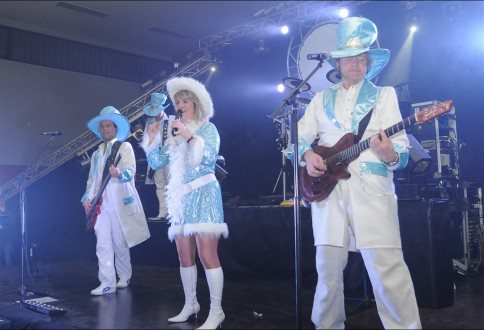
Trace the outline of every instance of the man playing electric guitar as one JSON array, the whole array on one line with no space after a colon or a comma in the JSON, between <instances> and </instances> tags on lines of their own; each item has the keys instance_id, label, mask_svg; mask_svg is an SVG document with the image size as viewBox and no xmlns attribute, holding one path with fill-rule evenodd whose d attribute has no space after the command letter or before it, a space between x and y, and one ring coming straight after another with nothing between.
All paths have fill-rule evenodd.
<instances>
[{"instance_id":1,"label":"man playing electric guitar","mask_svg":"<svg viewBox=\"0 0 484 330\"><path fill-rule=\"evenodd\" d=\"M389 138L383 130L402 120L394 87L377 87L371 81L389 62L389 50L369 48L378 36L376 26L366 18L350 17L340 22L337 29L337 50L331 52L330 64L341 73L342 81L315 95L298 124L298 156L297 164L305 168L310 176L317 177L336 171L325 162L325 156L314 153L311 143L319 136L318 145L329 148L334 147L345 149L347 142L355 143L341 138L350 133L356 136L359 130L364 131L362 139L371 137L370 148L361 152L358 158L343 164L336 162L333 166L346 166L350 176L338 181L327 197L311 203L312 220L318 278L311 319L318 329L335 329L345 327L343 271L347 263L349 250L360 252L372 284L380 318L385 329L405 328L412 329L421 328L421 324L411 277L403 258L395 191L393 181L393 170L406 166L408 159L408 139L404 130ZM367 127L362 123L368 113Z\"/></svg>"},{"instance_id":2,"label":"man playing electric guitar","mask_svg":"<svg viewBox=\"0 0 484 330\"><path fill-rule=\"evenodd\" d=\"M148 239L150 235L143 207L135 186L136 163L135 156L132 146L129 142L123 142L130 134L129 120L112 106L107 106L101 110L100 114L89 121L86 126L103 141L91 157L91 165L85 192L81 200L87 215L90 208L95 207L91 202L100 190L105 178L109 178L102 194L102 201L94 228L97 240L96 247L99 269L98 274L100 285L91 291L91 295L102 295L115 292L120 288L126 288L129 284L132 273L132 267L130 257L130 248ZM122 156L117 166L114 166L115 160L121 154Z\"/></svg>"}]
</instances>

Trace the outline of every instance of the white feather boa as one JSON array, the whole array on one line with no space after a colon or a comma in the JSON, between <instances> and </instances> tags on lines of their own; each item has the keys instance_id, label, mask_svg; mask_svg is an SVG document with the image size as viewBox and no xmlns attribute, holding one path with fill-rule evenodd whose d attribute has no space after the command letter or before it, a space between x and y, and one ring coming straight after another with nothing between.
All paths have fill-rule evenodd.
<instances>
[{"instance_id":1,"label":"white feather boa","mask_svg":"<svg viewBox=\"0 0 484 330\"><path fill-rule=\"evenodd\" d=\"M189 164L193 164L191 160L193 156L189 149L189 145L183 137L178 135L169 140L168 151L170 158L169 183L166 188L166 202L169 216L168 217L170 224L179 224L183 223L183 213L184 207L183 203L184 197L183 189L184 185L183 181L185 172L188 168ZM185 128L193 134L196 130L204 124L202 123L187 123Z\"/></svg>"}]
</instances>

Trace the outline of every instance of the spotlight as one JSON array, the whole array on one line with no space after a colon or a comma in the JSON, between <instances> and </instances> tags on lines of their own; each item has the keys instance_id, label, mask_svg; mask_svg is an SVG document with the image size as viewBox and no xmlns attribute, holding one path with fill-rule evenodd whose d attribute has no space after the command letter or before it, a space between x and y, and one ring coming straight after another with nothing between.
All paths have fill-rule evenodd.
<instances>
[{"instance_id":1,"label":"spotlight","mask_svg":"<svg viewBox=\"0 0 484 330\"><path fill-rule=\"evenodd\" d=\"M424 24L423 17L421 12L409 12L406 16L407 25L412 32L414 32L420 27Z\"/></svg>"},{"instance_id":2,"label":"spotlight","mask_svg":"<svg viewBox=\"0 0 484 330\"><path fill-rule=\"evenodd\" d=\"M348 17L349 13L348 9L344 8L340 10L339 13L340 18L344 19L344 18Z\"/></svg>"},{"instance_id":3,"label":"spotlight","mask_svg":"<svg viewBox=\"0 0 484 330\"><path fill-rule=\"evenodd\" d=\"M287 35L289 31L289 27L286 25L285 25L281 27L281 33L285 35Z\"/></svg>"},{"instance_id":4,"label":"spotlight","mask_svg":"<svg viewBox=\"0 0 484 330\"><path fill-rule=\"evenodd\" d=\"M403 11L410 10L416 7L416 1L400 1L399 6L398 4L399 9Z\"/></svg>"},{"instance_id":5,"label":"spotlight","mask_svg":"<svg viewBox=\"0 0 484 330\"><path fill-rule=\"evenodd\" d=\"M445 19L451 22L456 22L461 20L462 12L461 6L460 3L456 2L448 2L450 3L444 5L443 8L443 15Z\"/></svg>"},{"instance_id":6,"label":"spotlight","mask_svg":"<svg viewBox=\"0 0 484 330\"><path fill-rule=\"evenodd\" d=\"M151 79L150 79L139 86L143 89L145 89L153 84L153 80Z\"/></svg>"},{"instance_id":7,"label":"spotlight","mask_svg":"<svg viewBox=\"0 0 484 330\"><path fill-rule=\"evenodd\" d=\"M259 39L258 42L258 48L256 48L254 49L255 53L261 53L268 52L269 50L269 48L265 46L265 42L264 39Z\"/></svg>"},{"instance_id":8,"label":"spotlight","mask_svg":"<svg viewBox=\"0 0 484 330\"><path fill-rule=\"evenodd\" d=\"M409 162L408 167L411 174L417 175L421 175L425 173L430 167L432 160L427 150L422 147L422 146L415 138L412 134L407 134L410 143L409 154Z\"/></svg>"},{"instance_id":9,"label":"spotlight","mask_svg":"<svg viewBox=\"0 0 484 330\"><path fill-rule=\"evenodd\" d=\"M91 159L90 158L87 154L86 152L82 157L83 158L77 161L77 165L79 169L81 172L83 171L90 166Z\"/></svg>"},{"instance_id":10,"label":"spotlight","mask_svg":"<svg viewBox=\"0 0 484 330\"><path fill-rule=\"evenodd\" d=\"M178 62L174 62L173 64L173 68L176 69L178 69L180 65L180 63Z\"/></svg>"}]
</instances>

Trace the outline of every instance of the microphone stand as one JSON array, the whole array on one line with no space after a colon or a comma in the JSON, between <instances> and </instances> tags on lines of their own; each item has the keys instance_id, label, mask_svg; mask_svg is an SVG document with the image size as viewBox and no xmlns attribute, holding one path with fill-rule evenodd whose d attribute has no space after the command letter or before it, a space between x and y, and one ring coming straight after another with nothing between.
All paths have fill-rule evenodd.
<instances>
[{"instance_id":1,"label":"microphone stand","mask_svg":"<svg viewBox=\"0 0 484 330\"><path fill-rule=\"evenodd\" d=\"M40 151L36 157L33 157L39 141L39 137L38 136L25 171L21 178L20 187L20 206L21 228L21 283L18 292L21 296L29 296L35 294L39 295L43 295L47 293L45 293L34 291L28 291L24 283L24 263L28 271L30 278L31 276L27 256L27 232L26 211L27 207L26 194L26 181L27 175L34 160L37 160L54 138L55 135L49 135L50 137L48 141L45 145Z\"/></svg>"},{"instance_id":2,"label":"microphone stand","mask_svg":"<svg viewBox=\"0 0 484 330\"><path fill-rule=\"evenodd\" d=\"M315 68L297 87L293 89L280 105L269 117L274 120L278 117L278 114L282 112L286 105L292 105L290 120L290 140L294 147L294 162L293 167L294 187L294 217L295 239L295 274L296 308L296 329L302 329L301 309L300 298L301 294L300 279L300 260L301 254L300 241L301 235L300 231L301 226L300 215L300 203L298 177L298 125L297 108L294 96L300 93L301 89L307 82L322 66L325 59L321 59ZM280 115L284 116L285 114Z\"/></svg>"}]
</instances>

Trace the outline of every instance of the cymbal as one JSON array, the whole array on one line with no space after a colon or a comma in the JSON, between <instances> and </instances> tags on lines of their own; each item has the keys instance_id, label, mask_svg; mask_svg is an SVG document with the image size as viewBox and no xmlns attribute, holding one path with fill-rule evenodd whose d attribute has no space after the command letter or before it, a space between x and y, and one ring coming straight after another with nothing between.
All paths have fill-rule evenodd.
<instances>
[{"instance_id":1,"label":"cymbal","mask_svg":"<svg viewBox=\"0 0 484 330\"><path fill-rule=\"evenodd\" d=\"M296 99L301 103L305 104L309 104L311 100L306 98L300 97Z\"/></svg>"},{"instance_id":2,"label":"cymbal","mask_svg":"<svg viewBox=\"0 0 484 330\"><path fill-rule=\"evenodd\" d=\"M288 87L293 89L299 86L302 82L302 80L295 78L287 77L283 79L283 83ZM301 86L300 91L301 92L305 92L310 90L311 88L311 86L307 83Z\"/></svg>"}]
</instances>

